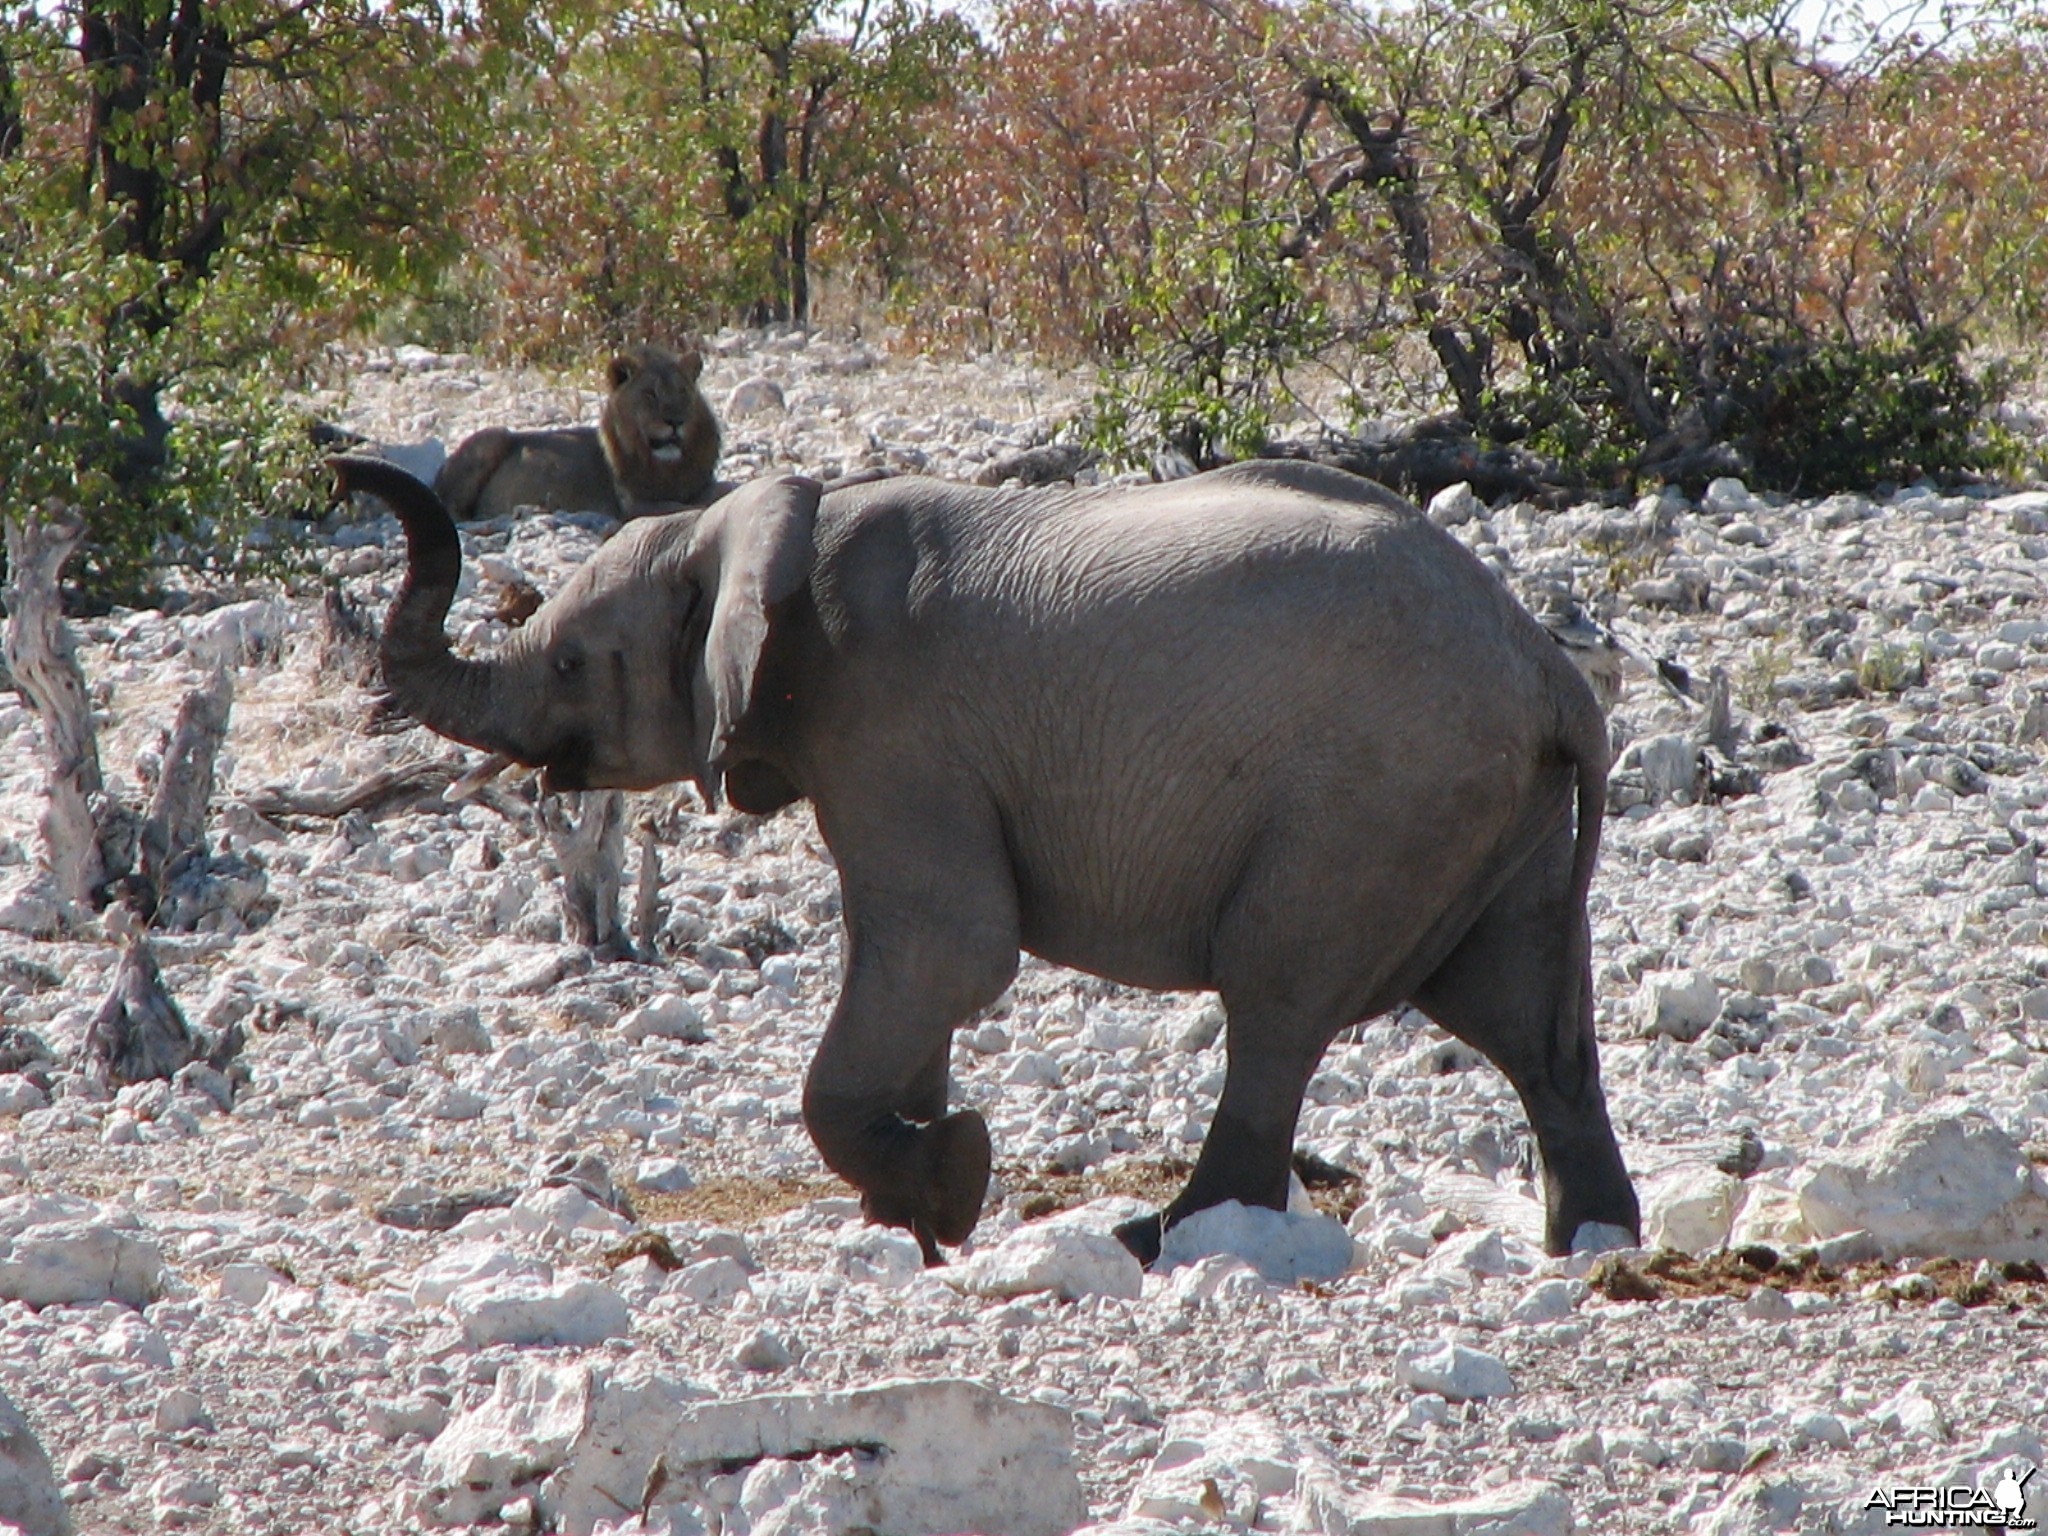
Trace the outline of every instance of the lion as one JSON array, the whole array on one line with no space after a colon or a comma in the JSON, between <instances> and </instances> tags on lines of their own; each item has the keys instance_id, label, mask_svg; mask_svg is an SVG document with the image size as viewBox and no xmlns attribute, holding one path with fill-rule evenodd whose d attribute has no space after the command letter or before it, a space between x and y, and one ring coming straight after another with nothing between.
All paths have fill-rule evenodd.
<instances>
[{"instance_id":1,"label":"lion","mask_svg":"<svg viewBox=\"0 0 2048 1536\"><path fill-rule=\"evenodd\" d=\"M559 511L601 511L626 520L687 505L712 486L721 447L720 427L697 385L704 359L694 347L679 353L644 344L615 355L608 368L610 391L597 425L534 430L487 428L463 440L436 475L434 489L457 520L495 519L527 506Z\"/></svg>"}]
</instances>

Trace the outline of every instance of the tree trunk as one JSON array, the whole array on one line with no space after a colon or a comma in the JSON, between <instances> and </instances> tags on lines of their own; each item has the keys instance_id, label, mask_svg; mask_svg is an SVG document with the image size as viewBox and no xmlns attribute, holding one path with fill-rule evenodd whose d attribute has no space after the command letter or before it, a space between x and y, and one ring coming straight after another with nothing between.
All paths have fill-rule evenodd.
<instances>
[{"instance_id":1,"label":"tree trunk","mask_svg":"<svg viewBox=\"0 0 2048 1536\"><path fill-rule=\"evenodd\" d=\"M635 941L641 957L651 963L658 957L655 942L664 913L660 895L662 872L659 848L653 830L643 823L638 832L639 863L635 913Z\"/></svg>"},{"instance_id":2,"label":"tree trunk","mask_svg":"<svg viewBox=\"0 0 2048 1536\"><path fill-rule=\"evenodd\" d=\"M104 790L85 677L76 659L72 635L63 618L58 582L61 569L83 535L84 521L75 510L52 501L33 522L6 521L6 540L10 580L4 594L8 616L4 653L16 687L40 717L50 769L49 800L41 825L47 864L70 926L102 905L104 888L113 873L103 853L98 809Z\"/></svg>"},{"instance_id":3,"label":"tree trunk","mask_svg":"<svg viewBox=\"0 0 2048 1536\"><path fill-rule=\"evenodd\" d=\"M0 162L9 159L19 152L23 139L23 118L21 97L11 58L0 40Z\"/></svg>"},{"instance_id":4,"label":"tree trunk","mask_svg":"<svg viewBox=\"0 0 2048 1536\"><path fill-rule=\"evenodd\" d=\"M569 941L599 949L627 941L620 910L624 846L624 797L619 791L597 791L577 795L573 820L567 797L543 796L537 808L540 821L554 850L562 878L565 934Z\"/></svg>"},{"instance_id":5,"label":"tree trunk","mask_svg":"<svg viewBox=\"0 0 2048 1536\"><path fill-rule=\"evenodd\" d=\"M132 937L118 967L112 988L88 1028L81 1053L84 1060L109 1086L120 1087L146 1081L172 1078L182 1068L205 1055L204 1043L196 1037L163 982L147 938L139 932Z\"/></svg>"},{"instance_id":6,"label":"tree trunk","mask_svg":"<svg viewBox=\"0 0 2048 1536\"><path fill-rule=\"evenodd\" d=\"M221 667L209 683L194 691L183 700L143 832L140 866L150 909L187 860L206 853L206 821L214 784L215 761L227 729L233 694L233 673Z\"/></svg>"}]
</instances>

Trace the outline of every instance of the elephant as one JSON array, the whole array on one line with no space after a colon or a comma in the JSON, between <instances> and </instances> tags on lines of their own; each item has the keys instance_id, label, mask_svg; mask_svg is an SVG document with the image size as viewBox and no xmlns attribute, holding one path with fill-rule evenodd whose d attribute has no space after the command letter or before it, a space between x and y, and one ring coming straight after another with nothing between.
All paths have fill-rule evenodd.
<instances>
[{"instance_id":1,"label":"elephant","mask_svg":"<svg viewBox=\"0 0 2048 1536\"><path fill-rule=\"evenodd\" d=\"M1586 908L1603 813L1608 744L1602 710L1559 647L1474 555L1391 491L1345 472L1299 462L1258 461L1156 486L998 490L909 476L830 490L797 475L754 480L705 508L630 522L493 655L456 657L443 630L462 559L455 527L427 487L375 460L339 458L340 484L383 497L404 523L410 564L380 642L384 677L396 702L434 732L541 771L545 789L639 788L692 779L708 805L765 813L806 798L840 874L845 940L843 987L803 1083L803 1119L825 1163L858 1191L870 1220L911 1230L933 1264L976 1227L991 1177L992 1141L978 1112L947 1108L951 1033L1008 988L1022 951L1142 989L1215 991L1225 1010L1226 1078L1194 1170L1172 1203L1117 1233L1148 1264L1172 1224L1225 1200L1284 1209L1302 1096L1327 1046L1343 1028L1408 1002L1497 1064L1520 1094L1542 1157L1548 1249L1565 1253L1586 1222L1639 1231L1638 1205L1600 1090Z\"/></svg>"}]
</instances>

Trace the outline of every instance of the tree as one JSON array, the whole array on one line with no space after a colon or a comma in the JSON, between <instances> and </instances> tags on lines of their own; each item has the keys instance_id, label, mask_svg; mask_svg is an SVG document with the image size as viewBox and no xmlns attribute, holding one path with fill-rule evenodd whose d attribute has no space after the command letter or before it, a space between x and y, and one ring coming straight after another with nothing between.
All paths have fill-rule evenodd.
<instances>
[{"instance_id":1,"label":"tree","mask_svg":"<svg viewBox=\"0 0 2048 1536\"><path fill-rule=\"evenodd\" d=\"M233 533L290 478L279 387L325 320L344 325L375 292L418 278L457 250L442 212L475 163L467 132L475 92L456 87L477 70L425 0L376 7L363 0L75 0L10 16L0 34L0 136L15 146L0 162L0 252L13 278L1 292L0 513L30 516L50 497L83 510L88 524L84 579L105 596L136 596L154 560L239 555Z\"/></svg>"},{"instance_id":2,"label":"tree","mask_svg":"<svg viewBox=\"0 0 2048 1536\"><path fill-rule=\"evenodd\" d=\"M925 107L948 96L975 43L960 19L909 0L868 0L849 6L802 0L567 0L546 14L555 53L540 63L529 89L505 100L480 215L504 254L506 323L524 350L586 350L592 338L615 346L725 313L756 323L810 319L817 273L901 243L896 214L913 170Z\"/></svg>"}]
</instances>

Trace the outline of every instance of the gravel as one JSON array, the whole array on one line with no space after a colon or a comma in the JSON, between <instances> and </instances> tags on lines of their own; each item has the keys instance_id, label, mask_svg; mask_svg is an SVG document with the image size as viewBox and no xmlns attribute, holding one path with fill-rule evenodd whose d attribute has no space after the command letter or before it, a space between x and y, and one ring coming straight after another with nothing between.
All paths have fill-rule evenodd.
<instances>
[{"instance_id":1,"label":"gravel","mask_svg":"<svg viewBox=\"0 0 2048 1536\"><path fill-rule=\"evenodd\" d=\"M0 908L28 930L0 936L0 1390L34 1432L0 1459L0 1518L55 1529L48 1483L84 1533L415 1531L431 1518L545 1522L597 1484L589 1403L660 1400L671 1449L769 1393L862 1426L879 1384L971 1381L1029 1413L1034 1457L1053 1413L1091 1517L1104 1530L1755 1532L1882 1529L1876 1490L1935 1483L1983 1489L2040 1460L2048 1356L2048 948L2039 847L2048 823L2048 494L1933 491L1792 501L1722 481L1705 497L1545 511L1440 498L1438 517L1525 595L1566 583L1600 618L1728 692L1725 723L1638 678L1612 716L1623 757L1591 912L1604 1075L1613 1118L1665 1253L1542 1255L1531 1141L1506 1080L1410 1011L1348 1031L1308 1087L1305 1192L1293 1217L1216 1217L1224 1231L1141 1277L1097 1238L1175 1189L1215 1102L1223 1056L1211 999L1145 994L1028 961L1006 998L955 1041L955 1096L989 1119L999 1186L970 1252L929 1274L907 1236L866 1227L801 1130L798 1090L841 964L836 881L807 814L706 816L681 789L628 801L662 853L656 964L608 958L565 941L551 844L519 786L449 805L432 789L333 814L298 809L410 764L472 760L420 731L383 731L315 597L111 615L78 624L115 789L137 795L179 700L223 661L236 671L215 849L241 862L155 950L165 986L204 1038L246 1033L238 1058L110 1092L73 1064L122 962L118 934L35 937L41 733L13 698L0 703ZM1012 358L941 367L846 339L734 333L714 338L706 388L728 411L728 474L897 468L965 478L1047 441L1085 389ZM717 1476L643 1466L592 1529L846 1530L869 1464L776 1441ZM405 348L364 360L335 417L392 443L595 415L596 394ZM472 646L504 633L494 603L515 580L551 589L601 540L602 520L551 516L465 532L473 572L450 629ZM354 602L380 608L404 569L391 521L318 529L326 572ZM460 1485L462 1450L529 1459L481 1494ZM2048 1518L2048 1477L2034 1477L2027 1512Z\"/></svg>"}]
</instances>

